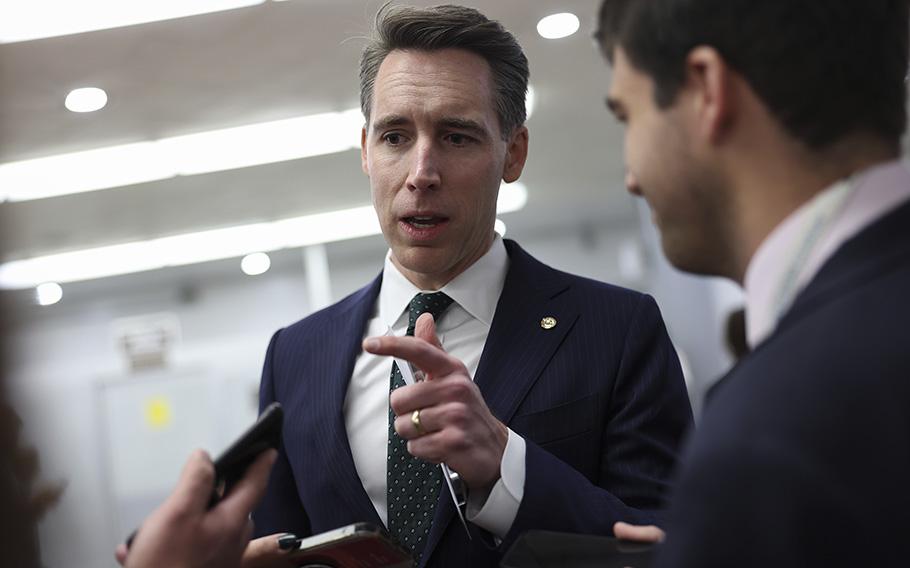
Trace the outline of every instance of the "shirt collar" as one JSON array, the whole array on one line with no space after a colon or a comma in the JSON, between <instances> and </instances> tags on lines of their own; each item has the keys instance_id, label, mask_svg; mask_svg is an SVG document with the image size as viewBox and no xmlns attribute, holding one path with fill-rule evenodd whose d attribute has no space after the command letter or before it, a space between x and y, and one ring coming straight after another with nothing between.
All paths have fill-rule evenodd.
<instances>
[{"instance_id":1,"label":"shirt collar","mask_svg":"<svg viewBox=\"0 0 910 568\"><path fill-rule=\"evenodd\" d=\"M753 349L773 331L776 325L777 317L774 309L778 284L790 267L784 259L789 257L790 250L800 237L802 227L812 213L813 205L822 194L833 188L827 188L817 196L801 206L777 225L761 244L748 264L744 279L744 285L746 309L746 334L749 345Z\"/></svg>"},{"instance_id":2,"label":"shirt collar","mask_svg":"<svg viewBox=\"0 0 910 568\"><path fill-rule=\"evenodd\" d=\"M496 235L490 248L482 257L440 289L473 317L488 326L491 324L508 269L508 255L500 236ZM403 275L392 261L390 250L386 256L379 299L379 317L383 324L392 328L407 308L414 295L435 291L420 290Z\"/></svg>"},{"instance_id":3,"label":"shirt collar","mask_svg":"<svg viewBox=\"0 0 910 568\"><path fill-rule=\"evenodd\" d=\"M856 175L851 179L854 189L841 213L835 220L825 236L814 247L801 271L799 281L801 288L808 284L830 257L834 255L842 244L882 216L910 198L910 171L904 161L893 161L873 167ZM772 333L776 327L779 314L775 313L777 287L789 267L786 261L790 256L790 251L799 244L802 233L801 229L825 195L835 191L841 180L818 194L791 214L766 237L750 261L744 279L747 337L750 347L754 348Z\"/></svg>"}]
</instances>

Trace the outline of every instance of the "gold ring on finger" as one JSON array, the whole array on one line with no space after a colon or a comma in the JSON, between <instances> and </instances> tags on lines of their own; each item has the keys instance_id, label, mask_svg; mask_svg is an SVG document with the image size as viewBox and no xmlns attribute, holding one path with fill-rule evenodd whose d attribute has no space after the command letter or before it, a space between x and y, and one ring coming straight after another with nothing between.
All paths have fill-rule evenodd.
<instances>
[{"instance_id":1,"label":"gold ring on finger","mask_svg":"<svg viewBox=\"0 0 910 568\"><path fill-rule=\"evenodd\" d=\"M420 409L416 409L411 416L411 421L418 435L419 436L423 434L421 427L420 414Z\"/></svg>"}]
</instances>

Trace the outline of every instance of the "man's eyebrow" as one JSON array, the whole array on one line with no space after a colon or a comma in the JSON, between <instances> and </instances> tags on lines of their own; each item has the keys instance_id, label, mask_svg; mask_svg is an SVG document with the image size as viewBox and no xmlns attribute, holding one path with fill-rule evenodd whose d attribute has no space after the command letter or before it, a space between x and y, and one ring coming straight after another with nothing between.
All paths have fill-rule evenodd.
<instances>
[{"instance_id":1,"label":"man's eyebrow","mask_svg":"<svg viewBox=\"0 0 910 568\"><path fill-rule=\"evenodd\" d=\"M405 117L401 115L389 115L377 119L372 126L374 130L378 131L393 127L402 126L410 123L410 121Z\"/></svg>"},{"instance_id":2,"label":"man's eyebrow","mask_svg":"<svg viewBox=\"0 0 910 568\"><path fill-rule=\"evenodd\" d=\"M480 122L470 119L458 117L444 117L437 121L437 127L467 131L479 137L489 137L490 134L487 128ZM411 120L402 115L388 115L377 119L372 126L373 130L379 132L386 129L403 126L411 124Z\"/></svg>"},{"instance_id":3,"label":"man's eyebrow","mask_svg":"<svg viewBox=\"0 0 910 568\"><path fill-rule=\"evenodd\" d=\"M478 122L470 119L455 117L447 117L440 120L438 124L443 127L448 128L469 131L476 135L485 137L490 135L488 129Z\"/></svg>"}]
</instances>

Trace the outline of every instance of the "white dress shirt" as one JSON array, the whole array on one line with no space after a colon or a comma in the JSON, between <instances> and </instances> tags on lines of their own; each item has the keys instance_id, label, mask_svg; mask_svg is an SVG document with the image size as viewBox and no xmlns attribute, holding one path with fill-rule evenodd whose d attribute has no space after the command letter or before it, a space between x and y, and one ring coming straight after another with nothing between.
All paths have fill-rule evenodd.
<instances>
[{"instance_id":1,"label":"white dress shirt","mask_svg":"<svg viewBox=\"0 0 910 568\"><path fill-rule=\"evenodd\" d=\"M894 161L862 171L848 179L837 182L817 195L794 212L776 227L762 243L751 260L745 274L746 316L747 338L750 347L755 348L775 330L778 321L797 295L818 272L824 263L848 240L895 208L910 199L910 170L904 161Z\"/></svg>"},{"instance_id":2,"label":"white dress shirt","mask_svg":"<svg viewBox=\"0 0 910 568\"><path fill-rule=\"evenodd\" d=\"M387 526L387 458L389 393L392 358L361 352L356 361L344 404L345 425L357 473L380 518ZM502 240L497 236L488 252L440 290L455 300L437 322L437 334L445 350L463 362L473 378L476 371L508 270L508 257ZM525 473L525 444L523 439L510 430L501 466L501 476L488 495L469 494L467 519L502 539L512 525L523 496ZM391 252L386 256L380 293L363 337L380 336L390 332L397 336L405 335L408 323L408 306L415 294L433 292L419 290L400 272L391 260Z\"/></svg>"}]
</instances>

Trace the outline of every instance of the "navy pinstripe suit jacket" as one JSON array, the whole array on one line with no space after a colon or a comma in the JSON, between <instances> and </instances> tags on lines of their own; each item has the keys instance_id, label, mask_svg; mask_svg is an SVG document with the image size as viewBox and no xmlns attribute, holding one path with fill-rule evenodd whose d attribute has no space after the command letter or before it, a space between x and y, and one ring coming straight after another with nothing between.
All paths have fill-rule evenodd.
<instances>
[{"instance_id":1,"label":"navy pinstripe suit jacket","mask_svg":"<svg viewBox=\"0 0 910 568\"><path fill-rule=\"evenodd\" d=\"M693 421L679 362L652 297L557 271L535 260L512 241L505 241L511 264L474 380L494 415L527 440L525 493L512 529L498 548L478 527L476 538L469 541L454 516L452 502L442 493L421 564L432 566L496 566L513 539L530 528L610 535L615 520L643 523L658 522L683 435ZM254 514L257 536L285 530L303 536L362 521L382 524L355 471L344 423L343 403L362 337L380 288L380 278L341 301L274 334L268 350L260 390L260 406L279 400L285 407L284 444L273 471L266 497ZM541 328L540 319L553 315L559 324L549 331Z\"/></svg>"}]
</instances>

